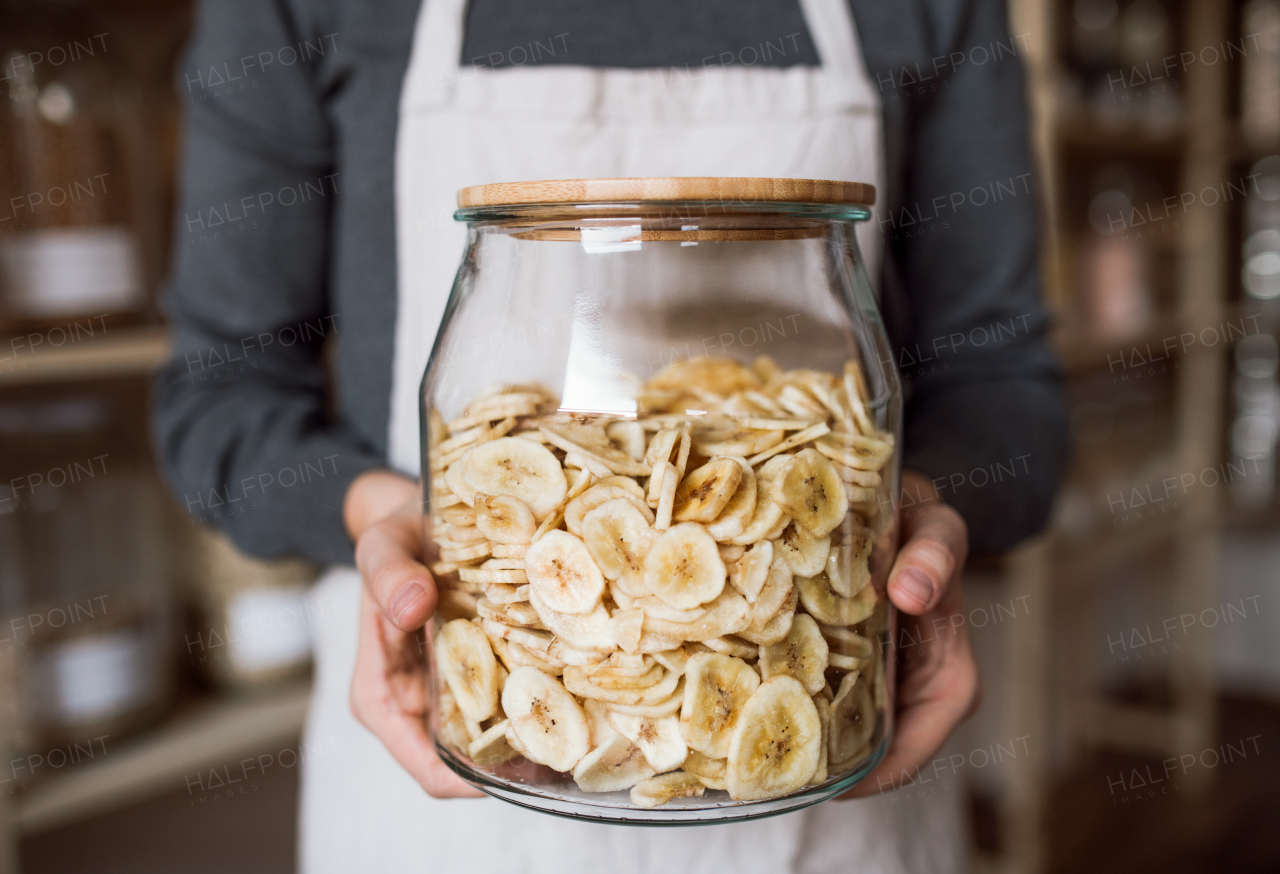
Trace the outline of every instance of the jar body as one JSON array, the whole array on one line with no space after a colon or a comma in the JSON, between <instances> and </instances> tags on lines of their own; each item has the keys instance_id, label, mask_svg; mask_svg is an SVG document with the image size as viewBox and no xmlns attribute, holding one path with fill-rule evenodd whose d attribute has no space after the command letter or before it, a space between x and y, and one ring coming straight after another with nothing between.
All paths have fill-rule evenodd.
<instances>
[{"instance_id":1,"label":"jar body","mask_svg":"<svg viewBox=\"0 0 1280 874\"><path fill-rule=\"evenodd\" d=\"M588 819L643 824L686 824L745 819L793 810L840 794L870 772L888 747L893 721L893 610L884 591L896 547L901 401L896 372L854 236L857 207L679 202L473 209L458 214L471 223L468 246L421 387L427 555L440 591L440 605L427 630L432 703L427 724L449 767L488 793L538 810Z\"/></svg>"}]
</instances>

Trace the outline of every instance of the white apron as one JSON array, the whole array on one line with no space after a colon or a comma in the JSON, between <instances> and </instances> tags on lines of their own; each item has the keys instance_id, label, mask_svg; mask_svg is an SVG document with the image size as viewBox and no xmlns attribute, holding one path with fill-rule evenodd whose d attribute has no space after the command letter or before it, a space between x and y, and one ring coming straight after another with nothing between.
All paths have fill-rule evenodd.
<instances>
[{"instance_id":1,"label":"white apron","mask_svg":"<svg viewBox=\"0 0 1280 874\"><path fill-rule=\"evenodd\" d=\"M552 178L639 176L771 176L870 181L883 191L880 105L862 61L846 0L800 0L823 66L779 68L730 67L688 71L600 69L558 66L496 70L459 67L466 0L426 0L419 17L401 102L396 158L398 302L389 439L391 466L413 476L419 473L418 387L465 242L465 227L451 220L457 189L473 184ZM352 570L338 568L321 580L313 597L330 608L318 614L316 687L305 739L311 749L330 751L305 758L300 833L300 865L305 872L553 872L557 874L732 871L738 874L856 870L884 874L964 870L957 805L949 798L828 804L754 823L698 828L643 829L578 823L524 810L500 801L437 801L427 796L347 710L347 692L355 655L359 578ZM858 228L869 276L878 276L882 247L874 220Z\"/></svg>"}]
</instances>

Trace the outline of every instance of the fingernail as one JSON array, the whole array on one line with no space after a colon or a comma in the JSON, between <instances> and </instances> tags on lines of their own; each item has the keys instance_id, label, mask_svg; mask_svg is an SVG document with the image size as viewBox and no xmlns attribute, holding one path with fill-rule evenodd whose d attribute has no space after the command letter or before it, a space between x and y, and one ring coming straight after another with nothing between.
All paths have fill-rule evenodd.
<instances>
[{"instance_id":1,"label":"fingernail","mask_svg":"<svg viewBox=\"0 0 1280 874\"><path fill-rule=\"evenodd\" d=\"M402 587L394 596L390 605L390 609L393 619L402 626L409 623L420 604L421 600L426 597L426 592L422 585L416 582L411 582Z\"/></svg>"},{"instance_id":2,"label":"fingernail","mask_svg":"<svg viewBox=\"0 0 1280 874\"><path fill-rule=\"evenodd\" d=\"M895 581L897 587L905 594L919 601L922 606L928 606L934 594L934 586L929 576L918 568L908 567L899 573Z\"/></svg>"}]
</instances>

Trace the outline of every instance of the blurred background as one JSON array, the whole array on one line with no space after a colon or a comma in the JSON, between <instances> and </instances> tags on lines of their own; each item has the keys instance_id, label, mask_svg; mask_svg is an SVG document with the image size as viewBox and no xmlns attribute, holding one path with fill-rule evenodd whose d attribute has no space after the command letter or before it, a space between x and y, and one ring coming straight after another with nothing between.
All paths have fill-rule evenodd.
<instances>
[{"instance_id":1,"label":"blurred background","mask_svg":"<svg viewBox=\"0 0 1280 874\"><path fill-rule=\"evenodd\" d=\"M1014 47L1026 66L1044 229L1044 285L1069 386L1075 457L1049 532L1009 555L975 560L966 572L968 623L987 679L983 707L916 782L872 804L908 804L928 793L961 792L967 800L975 870L1012 872L1280 870L1280 794L1280 551L1276 449L1280 412L1280 0L1010 0ZM182 106L219 86L178 64L191 21L191 0L97 0L93 2L0 1L0 520L0 871L292 871L300 760L325 752L299 748L307 700L312 620L302 598L317 569L304 563L251 561L194 519L222 501L216 492L175 501L161 485L146 425L148 377L169 353L157 299L169 251ZM983 488L991 472L973 470L951 488Z\"/></svg>"}]
</instances>

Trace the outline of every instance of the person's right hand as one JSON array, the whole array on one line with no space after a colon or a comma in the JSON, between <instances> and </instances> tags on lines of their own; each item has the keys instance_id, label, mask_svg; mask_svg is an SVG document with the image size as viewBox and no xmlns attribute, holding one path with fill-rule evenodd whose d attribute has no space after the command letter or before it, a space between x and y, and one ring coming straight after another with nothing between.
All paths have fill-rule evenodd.
<instances>
[{"instance_id":1,"label":"person's right hand","mask_svg":"<svg viewBox=\"0 0 1280 874\"><path fill-rule=\"evenodd\" d=\"M421 560L422 515L419 485L388 471L370 471L358 477L349 488L344 502L344 520L356 546L356 562L363 580L357 657L350 693L350 708L357 719L378 737L397 761L431 795L438 798L481 797L481 793L452 772L439 758L425 728L424 716L428 702L421 629L435 610L437 597L433 579Z\"/></svg>"}]
</instances>

